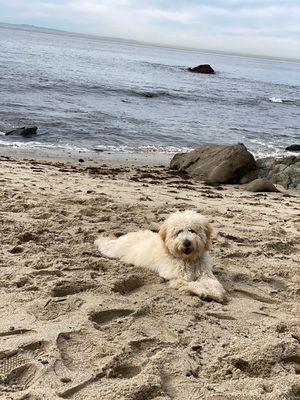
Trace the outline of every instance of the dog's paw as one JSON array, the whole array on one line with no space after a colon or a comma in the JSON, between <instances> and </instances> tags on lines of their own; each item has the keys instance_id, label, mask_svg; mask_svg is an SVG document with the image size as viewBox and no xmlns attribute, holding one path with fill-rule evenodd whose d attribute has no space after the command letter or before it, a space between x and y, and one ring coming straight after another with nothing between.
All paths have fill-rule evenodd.
<instances>
[{"instance_id":1,"label":"dog's paw","mask_svg":"<svg viewBox=\"0 0 300 400\"><path fill-rule=\"evenodd\" d=\"M226 292L221 286L221 288L214 290L211 291L208 295L208 299L213 300L220 303L225 304L228 302L228 297Z\"/></svg>"},{"instance_id":2,"label":"dog's paw","mask_svg":"<svg viewBox=\"0 0 300 400\"><path fill-rule=\"evenodd\" d=\"M220 303L224 303L228 301L226 292L222 286L217 280L208 278L210 279L202 279L198 281L194 282L188 282L188 290L193 293L200 297L201 299L206 300L212 300Z\"/></svg>"}]
</instances>

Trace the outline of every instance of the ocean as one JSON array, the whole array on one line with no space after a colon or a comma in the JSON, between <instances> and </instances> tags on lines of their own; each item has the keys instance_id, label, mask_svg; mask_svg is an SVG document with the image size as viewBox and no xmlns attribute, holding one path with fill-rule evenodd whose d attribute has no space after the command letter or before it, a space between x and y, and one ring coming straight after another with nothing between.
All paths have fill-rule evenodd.
<instances>
[{"instance_id":1,"label":"ocean","mask_svg":"<svg viewBox=\"0 0 300 400\"><path fill-rule=\"evenodd\" d=\"M69 154L94 154L98 152L147 153L152 152L171 153L193 148L207 143L230 144L241 142L257 156L286 154L285 147L300 142L300 90L300 64L296 62L219 54L190 50L161 47L120 40L97 38L53 32L44 32L0 27L0 132L21 126L38 125L38 134L32 137L0 136L0 147L40 151L63 152ZM186 71L186 67L209 63L216 71L215 75L194 74Z\"/></svg>"}]
</instances>

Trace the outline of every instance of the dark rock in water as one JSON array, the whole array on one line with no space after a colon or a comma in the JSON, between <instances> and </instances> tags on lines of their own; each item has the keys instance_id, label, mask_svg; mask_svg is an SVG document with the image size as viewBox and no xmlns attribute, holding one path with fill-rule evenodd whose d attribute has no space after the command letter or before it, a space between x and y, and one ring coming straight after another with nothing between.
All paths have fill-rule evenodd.
<instances>
[{"instance_id":1,"label":"dark rock in water","mask_svg":"<svg viewBox=\"0 0 300 400\"><path fill-rule=\"evenodd\" d=\"M246 187L246 190L252 192L278 192L278 190L268 179L264 178L258 178L249 183Z\"/></svg>"},{"instance_id":2,"label":"dark rock in water","mask_svg":"<svg viewBox=\"0 0 300 400\"><path fill-rule=\"evenodd\" d=\"M256 170L256 163L253 156L242 143L235 145L210 145L197 148L190 152L177 154L171 159L170 168L180 171L184 171L190 176L196 179L212 183L236 183L246 174L250 171Z\"/></svg>"},{"instance_id":3,"label":"dark rock in water","mask_svg":"<svg viewBox=\"0 0 300 400\"><path fill-rule=\"evenodd\" d=\"M188 71L195 73L211 74L215 74L215 72L213 68L208 64L204 64L192 68L188 68Z\"/></svg>"},{"instance_id":4,"label":"dark rock in water","mask_svg":"<svg viewBox=\"0 0 300 400\"><path fill-rule=\"evenodd\" d=\"M34 126L32 127L25 127L17 128L13 130L8 131L4 134L7 135L15 135L28 136L36 134L37 132L38 127Z\"/></svg>"},{"instance_id":5,"label":"dark rock in water","mask_svg":"<svg viewBox=\"0 0 300 400\"><path fill-rule=\"evenodd\" d=\"M300 152L300 145L295 144L293 145L288 146L285 150L288 151Z\"/></svg>"},{"instance_id":6,"label":"dark rock in water","mask_svg":"<svg viewBox=\"0 0 300 400\"><path fill-rule=\"evenodd\" d=\"M279 158L268 157L256 160L257 165L258 175L260 177L264 177L273 183L282 185L286 189L300 189L300 156L291 156L287 157Z\"/></svg>"},{"instance_id":7,"label":"dark rock in water","mask_svg":"<svg viewBox=\"0 0 300 400\"><path fill-rule=\"evenodd\" d=\"M84 159L80 158L78 161L81 163L85 162Z\"/></svg>"}]
</instances>

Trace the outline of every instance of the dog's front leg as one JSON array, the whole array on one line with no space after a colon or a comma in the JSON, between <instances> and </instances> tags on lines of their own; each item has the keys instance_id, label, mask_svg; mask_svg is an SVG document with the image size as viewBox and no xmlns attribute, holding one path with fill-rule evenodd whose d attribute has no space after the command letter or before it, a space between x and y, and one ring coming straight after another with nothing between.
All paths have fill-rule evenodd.
<instances>
[{"instance_id":1,"label":"dog's front leg","mask_svg":"<svg viewBox=\"0 0 300 400\"><path fill-rule=\"evenodd\" d=\"M170 286L179 290L195 294L201 298L205 300L213 300L217 302L224 303L226 300L226 293L224 289L220 283L216 278L212 277L202 277L195 281L188 281L181 279L175 279L170 282Z\"/></svg>"}]
</instances>

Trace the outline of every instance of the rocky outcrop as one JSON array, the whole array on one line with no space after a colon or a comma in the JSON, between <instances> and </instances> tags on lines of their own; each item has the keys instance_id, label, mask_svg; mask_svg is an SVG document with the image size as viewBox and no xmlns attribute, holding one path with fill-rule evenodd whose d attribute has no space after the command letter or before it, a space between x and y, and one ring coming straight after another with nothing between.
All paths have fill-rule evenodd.
<instances>
[{"instance_id":1,"label":"rocky outcrop","mask_svg":"<svg viewBox=\"0 0 300 400\"><path fill-rule=\"evenodd\" d=\"M188 68L188 71L195 73L211 74L215 74L215 72L213 68L208 64L204 64L192 68Z\"/></svg>"},{"instance_id":2,"label":"rocky outcrop","mask_svg":"<svg viewBox=\"0 0 300 400\"><path fill-rule=\"evenodd\" d=\"M300 189L300 156L288 156L290 157L277 158L269 157L256 160L257 165L258 175L260 177L264 177L273 183L282 185L284 188L291 189Z\"/></svg>"},{"instance_id":3,"label":"rocky outcrop","mask_svg":"<svg viewBox=\"0 0 300 400\"><path fill-rule=\"evenodd\" d=\"M5 135L15 135L28 136L36 134L37 132L38 127L34 126L32 127L24 127L18 128L5 132Z\"/></svg>"},{"instance_id":4,"label":"rocky outcrop","mask_svg":"<svg viewBox=\"0 0 300 400\"><path fill-rule=\"evenodd\" d=\"M285 150L287 151L300 152L300 145L294 144L295 145L291 145L287 147L286 148Z\"/></svg>"},{"instance_id":5,"label":"rocky outcrop","mask_svg":"<svg viewBox=\"0 0 300 400\"><path fill-rule=\"evenodd\" d=\"M193 178L211 183L236 183L248 172L256 169L256 163L253 156L242 143L235 145L210 145L197 148L190 152L177 154L171 159L170 168L180 171L184 171Z\"/></svg>"},{"instance_id":6,"label":"rocky outcrop","mask_svg":"<svg viewBox=\"0 0 300 400\"><path fill-rule=\"evenodd\" d=\"M264 178L258 178L249 183L246 187L246 190L252 192L278 192L278 190L268 179Z\"/></svg>"}]
</instances>

